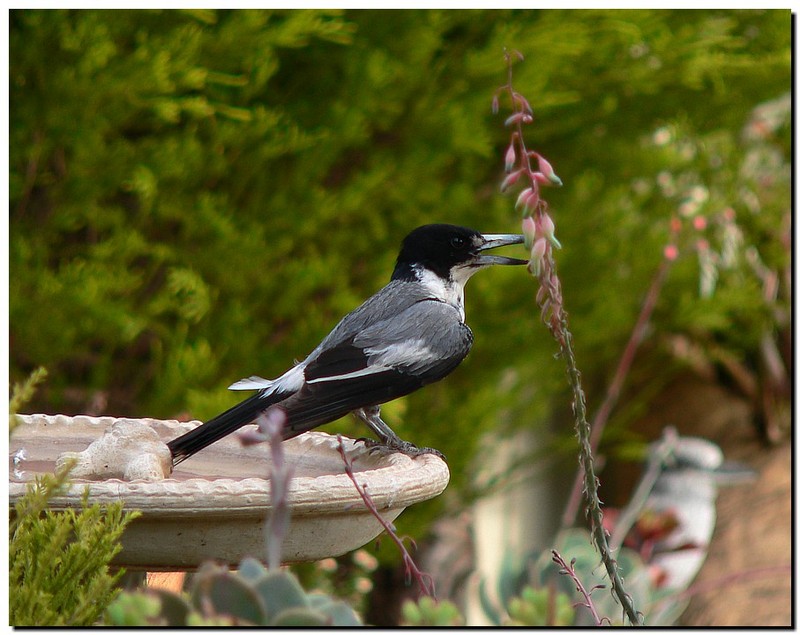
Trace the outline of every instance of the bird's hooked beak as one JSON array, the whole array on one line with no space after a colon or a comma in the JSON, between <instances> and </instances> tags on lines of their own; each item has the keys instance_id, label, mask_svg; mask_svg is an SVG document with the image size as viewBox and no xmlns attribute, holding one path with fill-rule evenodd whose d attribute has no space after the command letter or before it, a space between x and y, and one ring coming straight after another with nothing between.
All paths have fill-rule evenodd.
<instances>
[{"instance_id":1,"label":"bird's hooked beak","mask_svg":"<svg viewBox=\"0 0 800 635\"><path fill-rule=\"evenodd\" d=\"M482 252L487 250L509 245L520 244L524 242L524 236L520 234L483 234L484 244L478 247L478 251ZM521 259L502 256L480 254L477 259L476 265L482 266L498 264L503 265L525 265L529 261Z\"/></svg>"}]
</instances>

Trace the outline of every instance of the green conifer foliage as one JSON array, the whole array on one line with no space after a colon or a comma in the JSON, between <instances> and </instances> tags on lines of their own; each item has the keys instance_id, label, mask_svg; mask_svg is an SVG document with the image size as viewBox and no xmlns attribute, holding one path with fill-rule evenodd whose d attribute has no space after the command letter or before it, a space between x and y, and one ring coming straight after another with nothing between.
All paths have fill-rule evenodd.
<instances>
[{"instance_id":1,"label":"green conifer foliage","mask_svg":"<svg viewBox=\"0 0 800 635\"><path fill-rule=\"evenodd\" d=\"M49 508L50 501L68 485L69 471L65 470L57 474L42 475L29 485L26 494L15 503L9 525L9 624L13 626L89 626L97 622L119 591L115 585L125 570L110 571L109 564L121 548L119 540L126 525L137 516L138 512L123 512L123 502L102 506L88 503L88 488L79 508L56 511ZM40 367L25 382L15 386L12 396L10 419L14 422L16 411L31 397L37 383L44 379L46 372Z\"/></svg>"},{"instance_id":2,"label":"green conifer foliage","mask_svg":"<svg viewBox=\"0 0 800 635\"><path fill-rule=\"evenodd\" d=\"M121 548L119 540L124 528L137 514L123 512L122 502L104 506L90 505L85 497L79 510L54 511L47 509L48 501L65 485L66 476L44 476L31 485L27 493L15 506L10 525L9 564L9 623L14 626L90 626L98 620L119 591L115 586L123 571L110 572L109 563Z\"/></svg>"}]
</instances>

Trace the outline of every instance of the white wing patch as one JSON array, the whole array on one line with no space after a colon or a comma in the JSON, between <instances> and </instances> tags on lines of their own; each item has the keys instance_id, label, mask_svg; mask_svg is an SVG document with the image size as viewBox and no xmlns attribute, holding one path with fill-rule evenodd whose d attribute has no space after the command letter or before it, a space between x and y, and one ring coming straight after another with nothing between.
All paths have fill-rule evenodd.
<instances>
[{"instance_id":1,"label":"white wing patch","mask_svg":"<svg viewBox=\"0 0 800 635\"><path fill-rule=\"evenodd\" d=\"M379 348L369 348L365 349L365 353L379 365L385 367L394 367L398 366L405 367L415 366L420 363L427 363L434 359L434 355L423 339L412 339Z\"/></svg>"},{"instance_id":2,"label":"white wing patch","mask_svg":"<svg viewBox=\"0 0 800 635\"><path fill-rule=\"evenodd\" d=\"M227 388L230 390L236 391L245 390L260 390L266 388L268 388L273 385L274 381L262 378L262 377L253 375L247 378L236 381Z\"/></svg>"},{"instance_id":3,"label":"white wing patch","mask_svg":"<svg viewBox=\"0 0 800 635\"><path fill-rule=\"evenodd\" d=\"M269 394L277 392L295 392L301 388L304 382L304 376L305 362L295 366L273 381L257 376L252 376L235 382L229 386L229 390L265 390Z\"/></svg>"},{"instance_id":4,"label":"white wing patch","mask_svg":"<svg viewBox=\"0 0 800 635\"><path fill-rule=\"evenodd\" d=\"M370 366L359 370L332 376L324 376L309 380L305 383L311 384L334 381L344 380L367 376L380 373L391 369L384 366Z\"/></svg>"},{"instance_id":5,"label":"white wing patch","mask_svg":"<svg viewBox=\"0 0 800 635\"><path fill-rule=\"evenodd\" d=\"M364 352L369 358L369 365L365 368L337 375L327 376L307 380L308 384L346 380L378 374L398 368L403 368L407 369L425 365L430 362L433 354L423 340L415 339L378 348L365 348Z\"/></svg>"}]
</instances>

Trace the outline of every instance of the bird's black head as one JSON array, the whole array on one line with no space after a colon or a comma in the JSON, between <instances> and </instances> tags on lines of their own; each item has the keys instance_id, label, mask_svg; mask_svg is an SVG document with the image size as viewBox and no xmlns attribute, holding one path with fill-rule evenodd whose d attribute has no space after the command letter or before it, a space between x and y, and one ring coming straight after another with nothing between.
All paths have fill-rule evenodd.
<instances>
[{"instance_id":1,"label":"bird's black head","mask_svg":"<svg viewBox=\"0 0 800 635\"><path fill-rule=\"evenodd\" d=\"M523 235L512 235L482 234L475 230L460 226L445 224L431 224L419 227L410 232L403 241L392 279L416 279L420 269L427 269L445 280L461 277L465 280L478 269L493 264L526 264L526 260L481 254L485 250L506 245L523 243ZM457 276L456 271L462 272L461 276Z\"/></svg>"}]
</instances>

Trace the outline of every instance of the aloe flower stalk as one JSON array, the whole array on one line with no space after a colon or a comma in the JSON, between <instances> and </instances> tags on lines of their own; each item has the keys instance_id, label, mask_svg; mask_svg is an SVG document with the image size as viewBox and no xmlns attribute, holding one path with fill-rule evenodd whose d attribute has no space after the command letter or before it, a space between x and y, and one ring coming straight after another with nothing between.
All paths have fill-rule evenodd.
<instances>
[{"instance_id":1,"label":"aloe flower stalk","mask_svg":"<svg viewBox=\"0 0 800 635\"><path fill-rule=\"evenodd\" d=\"M491 104L493 112L499 112L499 94L508 94L513 112L505 121L505 126L513 129L509 148L515 148L514 157L522 173L515 182L524 176L530 184L518 196L515 208L523 213L522 224L526 247L530 249L529 271L537 280L539 284L536 300L541 310L541 316L560 348L561 356L566 362L569 382L573 392L573 409L579 446L579 457L583 472L583 488L585 493L587 512L591 522L591 536L609 576L612 590L632 625L642 625L641 615L634 609L633 599L625 590L617 563L611 553L603 523L603 515L598 494L599 481L595 475L591 441L591 431L586 415L587 409L579 371L572 346L572 335L569 330L552 248L561 246L555 238L555 226L548 212L548 204L541 196L540 188L564 185L550 163L537 152L527 150L522 128L533 121L529 102L514 90L512 82L512 67L515 59L522 60L522 55L518 51L505 52L508 82L497 90ZM509 165L510 153L507 149L505 159L506 173L513 173L514 165ZM531 158L536 158L538 170L534 171L531 165ZM504 182L506 190L511 184Z\"/></svg>"}]
</instances>

